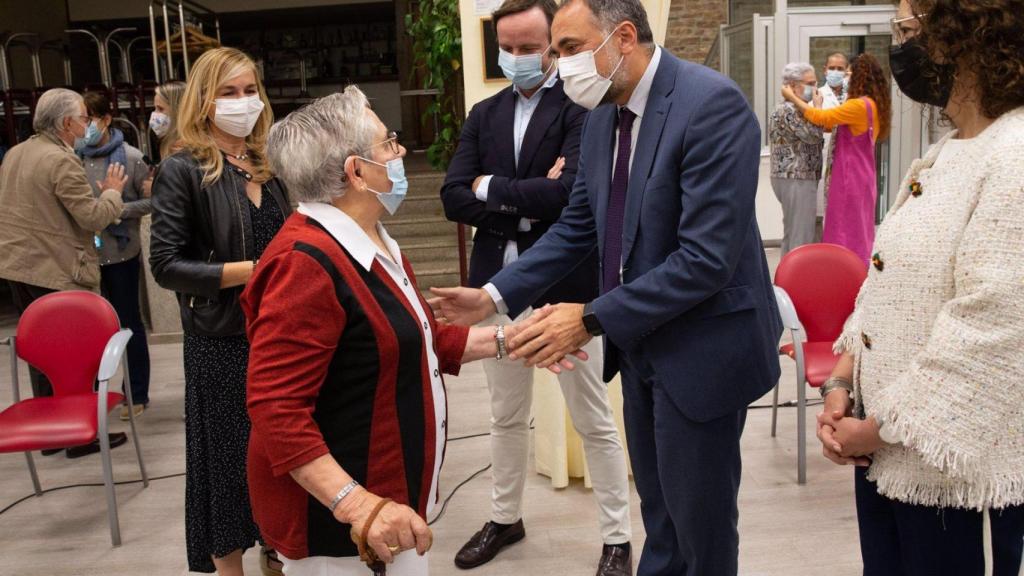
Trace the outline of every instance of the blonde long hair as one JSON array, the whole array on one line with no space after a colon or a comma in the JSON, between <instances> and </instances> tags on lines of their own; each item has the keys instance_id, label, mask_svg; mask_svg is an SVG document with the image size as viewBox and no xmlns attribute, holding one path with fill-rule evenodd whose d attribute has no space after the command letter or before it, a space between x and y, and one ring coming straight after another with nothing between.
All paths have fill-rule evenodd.
<instances>
[{"instance_id":1,"label":"blonde long hair","mask_svg":"<svg viewBox=\"0 0 1024 576\"><path fill-rule=\"evenodd\" d=\"M227 82L246 72L252 72L255 77L259 96L264 104L264 108L252 132L246 139L254 181L262 182L270 179L272 175L266 160L266 138L274 120L270 104L253 60L241 51L233 48L222 47L206 51L193 65L181 102L176 123L181 147L188 150L199 162L204 174L203 185L218 181L223 172L224 164L223 154L212 136L210 114L215 108L215 100L218 89Z\"/></svg>"},{"instance_id":2,"label":"blonde long hair","mask_svg":"<svg viewBox=\"0 0 1024 576\"><path fill-rule=\"evenodd\" d=\"M186 86L185 82L175 80L163 84L157 87L155 93L168 104L168 117L170 121L170 127L167 133L160 140L160 156L163 160L181 148L180 140L177 124L178 112Z\"/></svg>"}]
</instances>

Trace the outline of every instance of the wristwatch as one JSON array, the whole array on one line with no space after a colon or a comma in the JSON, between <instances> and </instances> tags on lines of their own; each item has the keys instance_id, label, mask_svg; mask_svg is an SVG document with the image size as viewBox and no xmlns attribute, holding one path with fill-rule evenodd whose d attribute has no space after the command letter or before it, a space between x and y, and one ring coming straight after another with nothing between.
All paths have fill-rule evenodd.
<instances>
[{"instance_id":1,"label":"wristwatch","mask_svg":"<svg viewBox=\"0 0 1024 576\"><path fill-rule=\"evenodd\" d=\"M596 337L604 335L605 332L592 309L592 301L584 305L582 321L587 332L592 336Z\"/></svg>"}]
</instances>

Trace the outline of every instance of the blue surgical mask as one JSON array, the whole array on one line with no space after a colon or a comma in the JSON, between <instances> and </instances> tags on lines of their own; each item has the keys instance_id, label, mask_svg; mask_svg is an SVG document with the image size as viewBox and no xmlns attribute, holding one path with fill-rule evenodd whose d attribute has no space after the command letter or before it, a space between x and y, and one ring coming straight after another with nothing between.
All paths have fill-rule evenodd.
<instances>
[{"instance_id":1,"label":"blue surgical mask","mask_svg":"<svg viewBox=\"0 0 1024 576\"><path fill-rule=\"evenodd\" d=\"M524 90L530 90L537 87L544 79L547 73L542 68L542 56L543 52L535 54L515 56L504 50L500 50L498 62L505 76L517 87Z\"/></svg>"},{"instance_id":2,"label":"blue surgical mask","mask_svg":"<svg viewBox=\"0 0 1024 576\"><path fill-rule=\"evenodd\" d=\"M803 100L806 102L811 102L813 98L813 87L805 84L803 94Z\"/></svg>"},{"instance_id":3,"label":"blue surgical mask","mask_svg":"<svg viewBox=\"0 0 1024 576\"><path fill-rule=\"evenodd\" d=\"M846 75L844 71L833 70L829 70L826 74L826 82L829 86L833 88L837 88L843 85Z\"/></svg>"},{"instance_id":4,"label":"blue surgical mask","mask_svg":"<svg viewBox=\"0 0 1024 576\"><path fill-rule=\"evenodd\" d=\"M390 192L382 192L374 190L368 187L367 189L374 193L390 215L394 215L406 197L408 189L408 182L405 172L403 158L396 158L388 161L385 165L366 158L360 157L363 160L370 163L385 167L387 170L388 177L392 184L392 188Z\"/></svg>"},{"instance_id":5,"label":"blue surgical mask","mask_svg":"<svg viewBox=\"0 0 1024 576\"><path fill-rule=\"evenodd\" d=\"M95 121L90 121L87 127L84 137L75 139L74 147L77 152L87 147L92 147L97 145L102 138L103 132L98 127Z\"/></svg>"}]
</instances>

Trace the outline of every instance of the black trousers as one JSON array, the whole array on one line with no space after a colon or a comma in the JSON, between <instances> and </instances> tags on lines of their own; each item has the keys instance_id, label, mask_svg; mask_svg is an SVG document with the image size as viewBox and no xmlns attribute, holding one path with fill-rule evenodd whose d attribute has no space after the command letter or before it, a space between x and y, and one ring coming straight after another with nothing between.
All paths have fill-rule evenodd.
<instances>
[{"instance_id":1,"label":"black trousers","mask_svg":"<svg viewBox=\"0 0 1024 576\"><path fill-rule=\"evenodd\" d=\"M974 510L931 507L906 504L879 495L876 484L866 478L867 468L857 468L855 474L856 503L865 576L983 576L985 572L985 514ZM990 524L993 576L1020 576L1024 546L1024 505L989 511L988 520Z\"/></svg>"},{"instance_id":2,"label":"black trousers","mask_svg":"<svg viewBox=\"0 0 1024 576\"><path fill-rule=\"evenodd\" d=\"M20 315L36 299L56 291L51 289L13 281L8 281L12 294L14 304ZM30 380L34 397L53 396L51 383L44 375L33 367L29 365Z\"/></svg>"},{"instance_id":3,"label":"black trousers","mask_svg":"<svg viewBox=\"0 0 1024 576\"><path fill-rule=\"evenodd\" d=\"M117 313L122 327L131 329L133 333L126 350L129 368L129 376L133 402L138 405L149 404L150 362L146 332L141 315L139 304L140 256L134 258L120 263L101 266L101 293L112 305Z\"/></svg>"}]
</instances>

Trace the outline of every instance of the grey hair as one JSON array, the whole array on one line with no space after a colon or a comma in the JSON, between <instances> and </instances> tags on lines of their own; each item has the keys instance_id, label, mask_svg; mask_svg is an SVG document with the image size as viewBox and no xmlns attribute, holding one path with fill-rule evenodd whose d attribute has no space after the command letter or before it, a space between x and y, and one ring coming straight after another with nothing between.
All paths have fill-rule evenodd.
<instances>
[{"instance_id":1,"label":"grey hair","mask_svg":"<svg viewBox=\"0 0 1024 576\"><path fill-rule=\"evenodd\" d=\"M815 68L808 63L802 62L793 62L788 64L783 68L782 75L782 82L785 84L795 84L802 83L804 76L809 72L815 72Z\"/></svg>"},{"instance_id":2,"label":"grey hair","mask_svg":"<svg viewBox=\"0 0 1024 576\"><path fill-rule=\"evenodd\" d=\"M653 44L654 38L645 8L640 0L561 0L560 9L567 6L575 1L583 2L591 11L605 33L609 33L618 25L625 21L631 22L637 29L638 43L643 44Z\"/></svg>"},{"instance_id":3,"label":"grey hair","mask_svg":"<svg viewBox=\"0 0 1024 576\"><path fill-rule=\"evenodd\" d=\"M271 128L267 141L267 156L272 172L283 181L292 196L302 202L330 202L344 195L348 186L345 171L345 163L348 157L365 153L372 145L375 127L366 113L368 101L364 93L356 86L349 86L343 91L320 99L290 114Z\"/></svg>"},{"instance_id":4,"label":"grey hair","mask_svg":"<svg viewBox=\"0 0 1024 576\"><path fill-rule=\"evenodd\" d=\"M35 132L41 134L48 134L56 136L64 129L63 122L65 118L79 115L84 98L76 92L62 88L55 88L42 93L37 103L32 125Z\"/></svg>"}]
</instances>

